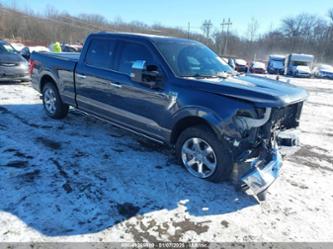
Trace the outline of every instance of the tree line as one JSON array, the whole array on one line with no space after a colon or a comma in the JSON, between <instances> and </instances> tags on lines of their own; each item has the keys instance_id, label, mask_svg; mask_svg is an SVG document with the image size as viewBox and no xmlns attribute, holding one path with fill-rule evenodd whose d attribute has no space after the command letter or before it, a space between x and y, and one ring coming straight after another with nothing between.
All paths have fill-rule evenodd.
<instances>
[{"instance_id":1,"label":"tree line","mask_svg":"<svg viewBox=\"0 0 333 249\"><path fill-rule=\"evenodd\" d=\"M0 39L6 39L24 41L40 45L46 45L52 42L57 41L72 43L79 41L83 41L88 34L92 32L102 31L147 33L151 34L164 35L193 39L202 42L223 56L241 57L249 60L258 59L265 60L269 54L276 53L287 54L292 52L313 54L319 62L324 62L333 64L333 8L327 11L327 17L321 17L305 13L283 19L279 27L271 30L263 34L258 34L259 24L257 20L253 18L248 25L246 36L244 37L228 31L220 31L215 28L210 20L204 20L202 24L202 33L198 32L191 32L182 28L167 27L159 24L150 25L140 22L123 22L120 17L113 21L109 21L104 16L93 14L81 14L77 16L73 16L65 12L61 12L54 8L48 6L44 14L38 14L29 9L24 10L18 9L15 5L7 6L0 3Z\"/></svg>"}]
</instances>

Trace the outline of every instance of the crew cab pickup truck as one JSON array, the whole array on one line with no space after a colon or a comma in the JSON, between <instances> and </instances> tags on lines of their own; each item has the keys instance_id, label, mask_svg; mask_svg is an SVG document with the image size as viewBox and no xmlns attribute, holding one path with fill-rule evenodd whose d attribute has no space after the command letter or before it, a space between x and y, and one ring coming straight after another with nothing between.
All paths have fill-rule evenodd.
<instances>
[{"instance_id":1,"label":"crew cab pickup truck","mask_svg":"<svg viewBox=\"0 0 333 249\"><path fill-rule=\"evenodd\" d=\"M45 111L51 118L60 119L66 116L70 106L120 127L160 143L164 143L173 147L180 162L193 176L215 182L230 178L241 189L251 189L257 197L264 198L267 189L278 177L282 163L279 144L297 145L297 138L293 136L285 136L298 127L303 103L307 96L306 91L286 83L248 75L241 75L232 70L227 64L205 45L192 40L148 35L119 33L96 33L88 36L81 53L32 53L30 64L33 87L41 93Z\"/></svg>"}]
</instances>

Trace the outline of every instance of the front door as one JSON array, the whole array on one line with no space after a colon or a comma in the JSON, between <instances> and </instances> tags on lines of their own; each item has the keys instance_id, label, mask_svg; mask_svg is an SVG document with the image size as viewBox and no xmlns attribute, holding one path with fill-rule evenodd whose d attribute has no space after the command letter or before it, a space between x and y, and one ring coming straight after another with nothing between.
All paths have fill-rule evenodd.
<instances>
[{"instance_id":1,"label":"front door","mask_svg":"<svg viewBox=\"0 0 333 249\"><path fill-rule=\"evenodd\" d=\"M143 84L131 80L130 75L132 66L135 61L140 60L146 61L147 65L159 65L158 61L149 47L142 43L129 41L120 41L121 45L118 52L118 57L115 69L118 73L117 77L119 85L117 99L114 103L116 107L120 109L128 118L128 124L135 127L140 131L152 137L163 140L169 135L169 131L165 129L164 125L170 114L169 110L173 100L171 96L166 92L167 86L161 87L164 89L153 89Z\"/></svg>"}]
</instances>

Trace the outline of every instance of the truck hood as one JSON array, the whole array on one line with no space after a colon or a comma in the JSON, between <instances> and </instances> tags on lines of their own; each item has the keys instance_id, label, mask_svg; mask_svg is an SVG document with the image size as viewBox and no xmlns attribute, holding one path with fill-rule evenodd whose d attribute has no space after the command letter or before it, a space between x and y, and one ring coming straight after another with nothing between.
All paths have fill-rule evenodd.
<instances>
[{"instance_id":1,"label":"truck hood","mask_svg":"<svg viewBox=\"0 0 333 249\"><path fill-rule=\"evenodd\" d=\"M1 64L6 63L15 63L15 64L26 61L21 55L14 53L0 53L0 62Z\"/></svg>"},{"instance_id":2,"label":"truck hood","mask_svg":"<svg viewBox=\"0 0 333 249\"><path fill-rule=\"evenodd\" d=\"M234 98L254 103L258 107L283 107L295 103L303 101L307 98L308 94L304 89L300 88L284 82L278 81L256 76L252 76L244 75L246 76L229 77L225 79L216 79L194 80L195 81L199 81L192 85L195 88L200 88L201 91L205 91L216 94Z\"/></svg>"}]
</instances>

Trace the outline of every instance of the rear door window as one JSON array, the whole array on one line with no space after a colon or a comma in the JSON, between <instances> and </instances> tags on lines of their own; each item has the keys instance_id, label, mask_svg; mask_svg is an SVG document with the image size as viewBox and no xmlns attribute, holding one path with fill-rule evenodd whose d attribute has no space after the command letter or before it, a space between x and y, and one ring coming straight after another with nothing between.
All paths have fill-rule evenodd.
<instances>
[{"instance_id":1,"label":"rear door window","mask_svg":"<svg viewBox=\"0 0 333 249\"><path fill-rule=\"evenodd\" d=\"M145 60L147 65L151 65L154 64L153 56L152 54L147 47L138 43L127 42L123 43L122 49L119 56L119 62L117 66L117 71L121 72L122 73L130 75L131 71L131 68L134 62L138 60Z\"/></svg>"},{"instance_id":2,"label":"rear door window","mask_svg":"<svg viewBox=\"0 0 333 249\"><path fill-rule=\"evenodd\" d=\"M91 41L91 42L86 55L85 62L87 65L92 66L99 68L109 69L113 69L114 54L116 41L111 39L95 39Z\"/></svg>"}]
</instances>

